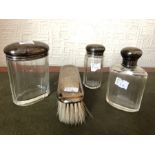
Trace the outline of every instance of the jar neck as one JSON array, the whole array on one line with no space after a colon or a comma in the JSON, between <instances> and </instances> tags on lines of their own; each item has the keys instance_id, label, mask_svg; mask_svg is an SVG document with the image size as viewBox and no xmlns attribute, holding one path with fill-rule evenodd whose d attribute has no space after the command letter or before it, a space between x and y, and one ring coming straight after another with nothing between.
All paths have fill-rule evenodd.
<instances>
[{"instance_id":1,"label":"jar neck","mask_svg":"<svg viewBox=\"0 0 155 155\"><path fill-rule=\"evenodd\" d=\"M122 63L122 67L123 66L127 68L135 68L137 65L137 60L132 61L134 60L129 60L123 59Z\"/></svg>"}]
</instances>

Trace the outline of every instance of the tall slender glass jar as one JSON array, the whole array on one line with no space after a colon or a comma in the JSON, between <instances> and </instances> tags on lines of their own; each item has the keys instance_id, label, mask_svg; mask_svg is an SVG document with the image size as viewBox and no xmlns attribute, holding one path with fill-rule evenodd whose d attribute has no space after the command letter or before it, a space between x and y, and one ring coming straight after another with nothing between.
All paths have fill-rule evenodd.
<instances>
[{"instance_id":1,"label":"tall slender glass jar","mask_svg":"<svg viewBox=\"0 0 155 155\"><path fill-rule=\"evenodd\" d=\"M8 68L8 72L10 81L10 85L12 94L13 102L17 105L24 106L32 104L42 99L48 95L50 91L49 88L49 73L48 56L48 52L49 48L47 44L41 42L35 41L31 41L33 42L19 42L8 45L4 48L4 52L6 55L6 60Z\"/></svg>"},{"instance_id":2,"label":"tall slender glass jar","mask_svg":"<svg viewBox=\"0 0 155 155\"><path fill-rule=\"evenodd\" d=\"M142 54L142 50L139 49L134 47L126 47L121 50L121 54L123 58L122 64L118 65L116 65L110 68L107 91L106 98L107 102L114 107L119 108L117 109L123 110L129 112L134 112L139 111L146 83L148 75L146 71L142 68L138 66L137 67L137 62L139 58L140 58Z\"/></svg>"},{"instance_id":3,"label":"tall slender glass jar","mask_svg":"<svg viewBox=\"0 0 155 155\"><path fill-rule=\"evenodd\" d=\"M85 69L83 78L83 82L84 86L91 89L95 89L100 87L101 85L102 79L102 75L103 59L103 54L105 50L105 47L103 45L97 44L90 44L86 46L86 50L87 52L85 56L85 63L84 65Z\"/></svg>"}]
</instances>

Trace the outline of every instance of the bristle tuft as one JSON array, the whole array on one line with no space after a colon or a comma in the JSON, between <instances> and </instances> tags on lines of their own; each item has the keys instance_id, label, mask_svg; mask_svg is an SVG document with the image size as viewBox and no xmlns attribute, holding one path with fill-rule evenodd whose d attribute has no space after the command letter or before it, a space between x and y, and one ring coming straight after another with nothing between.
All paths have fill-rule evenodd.
<instances>
[{"instance_id":1,"label":"bristle tuft","mask_svg":"<svg viewBox=\"0 0 155 155\"><path fill-rule=\"evenodd\" d=\"M81 124L85 122L85 110L84 103L83 101L75 103L64 103L60 101L58 101L58 108L57 112L59 117L60 122L62 122L66 124L75 125Z\"/></svg>"}]
</instances>

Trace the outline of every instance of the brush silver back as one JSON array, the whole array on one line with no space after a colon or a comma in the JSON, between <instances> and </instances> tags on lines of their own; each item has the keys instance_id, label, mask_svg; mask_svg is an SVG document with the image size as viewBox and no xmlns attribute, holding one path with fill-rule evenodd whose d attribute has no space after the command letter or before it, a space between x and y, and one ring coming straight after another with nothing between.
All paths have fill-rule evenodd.
<instances>
[{"instance_id":1,"label":"brush silver back","mask_svg":"<svg viewBox=\"0 0 155 155\"><path fill-rule=\"evenodd\" d=\"M80 75L77 67L72 65L66 65L62 67L61 67L59 75L58 86L57 95L59 99L59 100L63 101L72 102L78 102L82 100L83 100L84 96L84 92L83 87L81 81Z\"/></svg>"}]
</instances>

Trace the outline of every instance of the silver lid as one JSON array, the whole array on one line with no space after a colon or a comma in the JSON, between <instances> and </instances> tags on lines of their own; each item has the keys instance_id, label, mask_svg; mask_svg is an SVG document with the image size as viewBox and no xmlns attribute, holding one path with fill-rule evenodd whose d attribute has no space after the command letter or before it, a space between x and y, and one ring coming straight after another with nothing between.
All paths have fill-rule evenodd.
<instances>
[{"instance_id":1,"label":"silver lid","mask_svg":"<svg viewBox=\"0 0 155 155\"><path fill-rule=\"evenodd\" d=\"M37 41L33 41L31 42L18 42L7 45L4 49L4 53L6 54L7 59L14 60L22 61L23 59L23 61L30 60L38 59L44 57L48 55L49 46L46 44L42 42Z\"/></svg>"}]
</instances>

